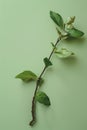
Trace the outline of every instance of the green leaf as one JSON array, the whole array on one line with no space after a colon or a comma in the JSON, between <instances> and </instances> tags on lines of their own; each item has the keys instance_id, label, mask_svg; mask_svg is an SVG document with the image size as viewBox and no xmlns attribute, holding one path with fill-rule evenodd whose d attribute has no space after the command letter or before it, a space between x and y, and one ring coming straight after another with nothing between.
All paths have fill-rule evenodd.
<instances>
[{"instance_id":1,"label":"green leaf","mask_svg":"<svg viewBox=\"0 0 87 130\"><path fill-rule=\"evenodd\" d=\"M60 14L56 13L57 12L50 11L50 16L53 21L62 29L64 28L64 24L63 19Z\"/></svg>"},{"instance_id":2,"label":"green leaf","mask_svg":"<svg viewBox=\"0 0 87 130\"><path fill-rule=\"evenodd\" d=\"M56 48L54 44L51 42L52 47L55 48Z\"/></svg>"},{"instance_id":3,"label":"green leaf","mask_svg":"<svg viewBox=\"0 0 87 130\"><path fill-rule=\"evenodd\" d=\"M48 106L51 105L49 98L44 92L40 91L39 90L36 94L36 99L38 102Z\"/></svg>"},{"instance_id":4,"label":"green leaf","mask_svg":"<svg viewBox=\"0 0 87 130\"><path fill-rule=\"evenodd\" d=\"M37 78L37 76L31 71L25 71L21 73L16 76L16 78L18 78L24 81L25 82L31 81L32 80L36 80Z\"/></svg>"},{"instance_id":5,"label":"green leaf","mask_svg":"<svg viewBox=\"0 0 87 130\"><path fill-rule=\"evenodd\" d=\"M81 31L77 29L73 28L72 29L68 29L67 31L70 37L77 38L78 38L84 35L85 34Z\"/></svg>"},{"instance_id":6,"label":"green leaf","mask_svg":"<svg viewBox=\"0 0 87 130\"><path fill-rule=\"evenodd\" d=\"M61 48L61 50L54 52L57 53L58 57L61 58L67 58L75 54L73 52L68 50L65 48Z\"/></svg>"},{"instance_id":7,"label":"green leaf","mask_svg":"<svg viewBox=\"0 0 87 130\"><path fill-rule=\"evenodd\" d=\"M57 51L57 47L51 42L52 47L55 48L54 51Z\"/></svg>"},{"instance_id":8,"label":"green leaf","mask_svg":"<svg viewBox=\"0 0 87 130\"><path fill-rule=\"evenodd\" d=\"M52 65L52 62L46 57L47 58L43 58L45 59L43 60L45 64L46 68L47 67Z\"/></svg>"}]
</instances>

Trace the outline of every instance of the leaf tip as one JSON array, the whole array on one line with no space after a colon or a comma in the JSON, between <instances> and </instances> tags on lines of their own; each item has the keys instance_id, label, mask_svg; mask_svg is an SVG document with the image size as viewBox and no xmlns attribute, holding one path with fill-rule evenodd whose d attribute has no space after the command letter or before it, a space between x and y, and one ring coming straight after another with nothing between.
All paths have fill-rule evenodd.
<instances>
[{"instance_id":1,"label":"leaf tip","mask_svg":"<svg viewBox=\"0 0 87 130\"><path fill-rule=\"evenodd\" d=\"M82 32L82 36L86 33Z\"/></svg>"},{"instance_id":2,"label":"leaf tip","mask_svg":"<svg viewBox=\"0 0 87 130\"><path fill-rule=\"evenodd\" d=\"M40 103L41 103L47 106L50 106L51 104L49 97L44 93L44 92L41 91L37 92L36 96L36 100Z\"/></svg>"},{"instance_id":3,"label":"leaf tip","mask_svg":"<svg viewBox=\"0 0 87 130\"><path fill-rule=\"evenodd\" d=\"M18 78L24 81L24 82L33 81L31 80L36 80L37 79L37 75L31 71L23 71L23 72L18 74L18 75L15 76L15 78Z\"/></svg>"}]
</instances>

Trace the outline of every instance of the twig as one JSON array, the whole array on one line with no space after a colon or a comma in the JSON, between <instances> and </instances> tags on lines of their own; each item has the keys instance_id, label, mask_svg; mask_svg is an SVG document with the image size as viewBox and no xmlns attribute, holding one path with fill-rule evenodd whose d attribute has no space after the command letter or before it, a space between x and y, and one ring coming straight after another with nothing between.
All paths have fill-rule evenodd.
<instances>
[{"instance_id":1,"label":"twig","mask_svg":"<svg viewBox=\"0 0 87 130\"><path fill-rule=\"evenodd\" d=\"M35 124L36 120L36 100L35 99L36 95L39 85L39 84L44 73L47 68L47 66L45 66L42 71L39 77L38 78L37 82L36 83L36 88L35 89L33 98L32 103L32 110L31 111L32 115L32 119L29 124L31 126L33 126ZM61 39L61 37L59 37L56 42L50 54L48 59L50 60L52 56L57 45L60 41Z\"/></svg>"}]
</instances>

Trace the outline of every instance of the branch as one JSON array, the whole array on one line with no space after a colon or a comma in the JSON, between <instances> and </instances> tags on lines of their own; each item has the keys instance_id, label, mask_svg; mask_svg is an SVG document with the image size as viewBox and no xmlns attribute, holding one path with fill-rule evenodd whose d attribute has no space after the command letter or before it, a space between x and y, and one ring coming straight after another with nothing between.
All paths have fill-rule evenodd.
<instances>
[{"instance_id":1,"label":"branch","mask_svg":"<svg viewBox=\"0 0 87 130\"><path fill-rule=\"evenodd\" d=\"M33 98L32 103L32 110L31 111L32 115L32 119L29 124L31 126L33 126L36 122L36 100L35 99L37 91L38 90L40 81L44 73L47 68L47 66L45 66L42 71L39 77L38 78L37 82L36 83L36 88L35 89ZM61 37L59 37L56 42L50 54L48 59L50 60L54 52L55 48L60 41L61 39Z\"/></svg>"}]
</instances>

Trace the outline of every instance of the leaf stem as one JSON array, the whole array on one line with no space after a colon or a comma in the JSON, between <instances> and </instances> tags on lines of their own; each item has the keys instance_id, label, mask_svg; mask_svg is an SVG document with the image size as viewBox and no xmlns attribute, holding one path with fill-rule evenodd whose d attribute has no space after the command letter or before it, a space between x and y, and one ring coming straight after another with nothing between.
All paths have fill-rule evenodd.
<instances>
[{"instance_id":1,"label":"leaf stem","mask_svg":"<svg viewBox=\"0 0 87 130\"><path fill-rule=\"evenodd\" d=\"M31 126L33 126L35 124L36 120L36 100L35 99L37 91L38 90L40 81L44 73L47 68L47 66L45 66L42 71L39 77L38 78L37 82L36 83L36 87L34 93L34 95L32 101L32 110L31 111L32 115L32 119L29 124ZM59 37L56 42L50 54L48 59L50 60L52 56L57 45L60 41L61 39L61 37Z\"/></svg>"}]
</instances>

